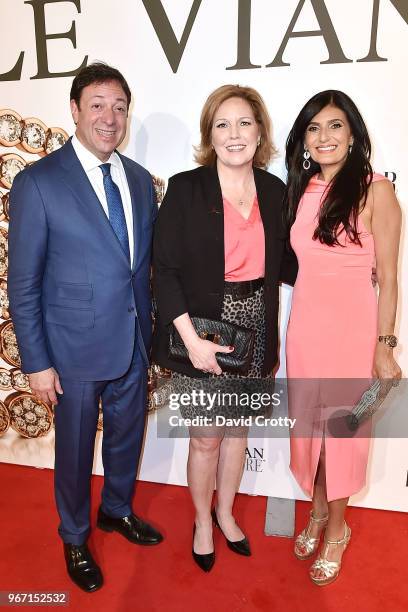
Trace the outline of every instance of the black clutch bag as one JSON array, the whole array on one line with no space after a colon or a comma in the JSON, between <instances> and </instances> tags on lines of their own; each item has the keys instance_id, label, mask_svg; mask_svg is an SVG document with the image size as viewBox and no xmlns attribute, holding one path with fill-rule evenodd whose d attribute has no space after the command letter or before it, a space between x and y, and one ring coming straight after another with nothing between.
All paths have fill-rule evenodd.
<instances>
[{"instance_id":1,"label":"black clutch bag","mask_svg":"<svg viewBox=\"0 0 408 612\"><path fill-rule=\"evenodd\" d=\"M254 349L255 331L228 322L211 320L206 318L192 317L191 321L199 337L213 342L222 346L234 346L234 351L230 353L216 353L217 362L223 371L244 375L248 373L251 363ZM188 352L176 328L172 326L169 341L169 357L174 360L185 363L191 363L188 356Z\"/></svg>"}]
</instances>

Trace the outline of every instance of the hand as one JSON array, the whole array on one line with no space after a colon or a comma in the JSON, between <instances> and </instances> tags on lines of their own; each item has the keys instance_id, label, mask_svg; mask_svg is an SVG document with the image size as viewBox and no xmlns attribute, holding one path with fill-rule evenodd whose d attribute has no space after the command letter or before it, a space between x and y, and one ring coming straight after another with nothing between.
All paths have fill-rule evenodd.
<instances>
[{"instance_id":1,"label":"hand","mask_svg":"<svg viewBox=\"0 0 408 612\"><path fill-rule=\"evenodd\" d=\"M50 405L56 405L58 402L56 393L63 394L63 390L60 383L59 376L53 367L46 370L34 373L28 374L30 389L35 396L42 401Z\"/></svg>"},{"instance_id":2,"label":"hand","mask_svg":"<svg viewBox=\"0 0 408 612\"><path fill-rule=\"evenodd\" d=\"M216 360L216 353L222 352L229 353L233 351L235 347L223 346L219 345L207 340L202 339L197 337L197 338L191 345L187 346L189 358L193 366L197 369L218 375L222 374L222 370Z\"/></svg>"},{"instance_id":3,"label":"hand","mask_svg":"<svg viewBox=\"0 0 408 612\"><path fill-rule=\"evenodd\" d=\"M401 369L394 358L392 349L383 343L378 343L375 353L373 371L373 376L381 381L380 396L384 398L388 393L392 387L397 385L402 376L402 372Z\"/></svg>"}]
</instances>

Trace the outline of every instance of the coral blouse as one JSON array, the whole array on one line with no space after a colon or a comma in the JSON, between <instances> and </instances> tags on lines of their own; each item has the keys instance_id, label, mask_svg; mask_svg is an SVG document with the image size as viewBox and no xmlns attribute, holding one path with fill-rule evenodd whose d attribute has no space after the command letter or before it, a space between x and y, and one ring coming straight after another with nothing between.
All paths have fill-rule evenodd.
<instances>
[{"instance_id":1,"label":"coral blouse","mask_svg":"<svg viewBox=\"0 0 408 612\"><path fill-rule=\"evenodd\" d=\"M265 243L264 230L256 195L248 220L244 218L225 197L223 198L224 208L224 236L225 258L225 281L232 282L254 280L265 276Z\"/></svg>"}]
</instances>

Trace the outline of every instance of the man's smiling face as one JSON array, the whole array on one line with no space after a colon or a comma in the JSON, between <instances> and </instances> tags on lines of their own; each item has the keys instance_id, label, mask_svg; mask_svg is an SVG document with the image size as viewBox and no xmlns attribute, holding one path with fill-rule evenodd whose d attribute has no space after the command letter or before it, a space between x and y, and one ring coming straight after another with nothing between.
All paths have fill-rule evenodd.
<instances>
[{"instance_id":1,"label":"man's smiling face","mask_svg":"<svg viewBox=\"0 0 408 612\"><path fill-rule=\"evenodd\" d=\"M126 132L128 110L126 95L120 84L116 81L109 81L101 83L93 83L82 89L79 106L71 99L71 111L76 127L76 134L81 143L102 162L106 162L112 153L124 139Z\"/></svg>"}]
</instances>

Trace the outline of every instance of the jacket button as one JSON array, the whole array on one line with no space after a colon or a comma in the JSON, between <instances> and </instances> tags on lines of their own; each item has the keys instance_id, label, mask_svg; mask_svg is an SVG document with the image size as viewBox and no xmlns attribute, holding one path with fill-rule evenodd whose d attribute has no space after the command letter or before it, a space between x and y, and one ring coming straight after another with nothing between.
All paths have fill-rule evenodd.
<instances>
[{"instance_id":1,"label":"jacket button","mask_svg":"<svg viewBox=\"0 0 408 612\"><path fill-rule=\"evenodd\" d=\"M129 306L131 307L128 307L128 311L129 313L134 312L135 308L133 306Z\"/></svg>"}]
</instances>

